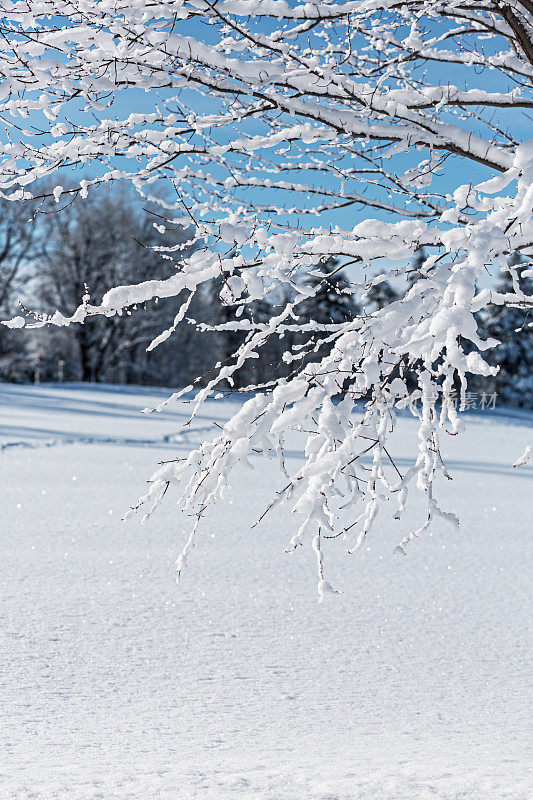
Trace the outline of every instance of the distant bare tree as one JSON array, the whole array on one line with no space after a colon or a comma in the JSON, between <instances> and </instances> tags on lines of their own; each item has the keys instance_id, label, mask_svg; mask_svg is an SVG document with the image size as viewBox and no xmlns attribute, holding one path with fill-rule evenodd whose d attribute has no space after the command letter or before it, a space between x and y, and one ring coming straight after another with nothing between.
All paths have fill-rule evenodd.
<instances>
[{"instance_id":1,"label":"distant bare tree","mask_svg":"<svg viewBox=\"0 0 533 800\"><path fill-rule=\"evenodd\" d=\"M43 313L58 309L67 316L71 315L86 295L99 302L108 287L170 276L174 268L151 248L170 240L154 228L155 217L140 209L126 192L116 189L97 192L84 202L70 205L60 213L47 213L41 223L45 233L46 244L36 259L36 292ZM73 333L76 339L79 358L79 376L83 381L109 379L110 373L115 380L137 377L124 375L128 369L138 366L148 344L166 324L171 310L162 304L161 313L146 315L131 309L119 316L90 318L84 326L75 326ZM184 227L173 235L173 242L187 239L188 234ZM156 309L156 300L149 303Z\"/></svg>"},{"instance_id":2,"label":"distant bare tree","mask_svg":"<svg viewBox=\"0 0 533 800\"><path fill-rule=\"evenodd\" d=\"M24 285L29 277L32 261L40 246L39 225L32 219L35 209L35 203L15 204L0 198L0 314L9 315L15 310ZM0 379L13 379L24 372L26 368L25 340L3 326L0 326Z\"/></svg>"},{"instance_id":3,"label":"distant bare tree","mask_svg":"<svg viewBox=\"0 0 533 800\"><path fill-rule=\"evenodd\" d=\"M15 295L29 263L34 256L38 245L38 225L30 219L34 212L34 204L15 204L0 198L0 311L11 311L14 304Z\"/></svg>"}]
</instances>

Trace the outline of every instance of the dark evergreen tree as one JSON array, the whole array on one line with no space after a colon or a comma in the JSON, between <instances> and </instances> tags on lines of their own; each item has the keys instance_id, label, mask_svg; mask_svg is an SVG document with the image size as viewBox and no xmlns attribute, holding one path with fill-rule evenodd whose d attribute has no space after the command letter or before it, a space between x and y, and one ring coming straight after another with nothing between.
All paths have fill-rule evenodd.
<instances>
[{"instance_id":1,"label":"dark evergreen tree","mask_svg":"<svg viewBox=\"0 0 533 800\"><path fill-rule=\"evenodd\" d=\"M238 324L242 319L253 320L253 308L249 303L245 306L241 316L237 316L234 293L232 287L228 281L217 278L210 282L207 291L206 304L205 308L200 310L200 322L205 322L211 327L235 325L235 329L217 329L210 332L211 345L209 349L211 356L210 370L217 364L228 365L233 363L235 359L234 355L246 340L249 333L239 329ZM242 388L249 383L251 367L249 361L233 375L233 382L226 388ZM212 375L209 370L208 379Z\"/></svg>"},{"instance_id":2,"label":"dark evergreen tree","mask_svg":"<svg viewBox=\"0 0 533 800\"><path fill-rule=\"evenodd\" d=\"M318 326L343 323L354 318L360 314L361 310L350 288L350 283L340 269L337 259L329 258L320 264L309 280L309 285L315 289L315 294L299 304L296 311L300 324L313 323L318 323ZM325 330L321 331L320 327L313 333L295 337L297 344L311 344L311 348L307 347L302 357L302 364L320 360L326 355L332 344L320 345L320 342L329 336L330 332Z\"/></svg>"},{"instance_id":3,"label":"dark evergreen tree","mask_svg":"<svg viewBox=\"0 0 533 800\"><path fill-rule=\"evenodd\" d=\"M250 360L247 366L246 383L254 382L262 384L268 383L281 375L283 368L282 356L283 352L279 338L272 335L261 349L260 358ZM270 302L263 298L253 302L250 307L250 316L254 323L259 324L268 323L276 311Z\"/></svg>"},{"instance_id":4,"label":"dark evergreen tree","mask_svg":"<svg viewBox=\"0 0 533 800\"><path fill-rule=\"evenodd\" d=\"M365 298L366 302L371 308L372 311L381 309L393 302L400 297L388 281L384 281L371 287Z\"/></svg>"},{"instance_id":5,"label":"dark evergreen tree","mask_svg":"<svg viewBox=\"0 0 533 800\"><path fill-rule=\"evenodd\" d=\"M420 246L414 254L407 277L407 282L405 294L420 280L426 279L423 270L423 266L427 256L424 247ZM401 376L405 381L410 392L418 388L418 369L421 362L416 362L411 365L403 362Z\"/></svg>"},{"instance_id":6,"label":"dark evergreen tree","mask_svg":"<svg viewBox=\"0 0 533 800\"><path fill-rule=\"evenodd\" d=\"M407 287L406 292L420 279L425 277L423 270L423 266L426 259L427 258L425 250L423 246L418 248L413 257L407 277Z\"/></svg>"},{"instance_id":7,"label":"dark evergreen tree","mask_svg":"<svg viewBox=\"0 0 533 800\"><path fill-rule=\"evenodd\" d=\"M497 393L498 402L507 403L524 407L533 407L533 328L528 325L531 321L524 309L507 307L495 304L490 306L482 322L482 331L485 338L491 337L500 341L502 345L487 352L485 357L491 365L498 366L499 370L493 381L489 381L486 388ZM520 277L525 265L521 265L519 256L514 256L510 264L518 271L520 287L525 293L531 294L533 290L533 280ZM496 288L499 293L513 292L511 275L508 271L503 276Z\"/></svg>"},{"instance_id":8,"label":"dark evergreen tree","mask_svg":"<svg viewBox=\"0 0 533 800\"><path fill-rule=\"evenodd\" d=\"M338 259L330 258L317 267L316 274L309 279L309 285L316 289L315 294L307 300L302 302L298 307L298 315L307 320L316 322L320 324L330 324L341 323L354 318L361 311L350 290L350 283L339 269Z\"/></svg>"}]
</instances>

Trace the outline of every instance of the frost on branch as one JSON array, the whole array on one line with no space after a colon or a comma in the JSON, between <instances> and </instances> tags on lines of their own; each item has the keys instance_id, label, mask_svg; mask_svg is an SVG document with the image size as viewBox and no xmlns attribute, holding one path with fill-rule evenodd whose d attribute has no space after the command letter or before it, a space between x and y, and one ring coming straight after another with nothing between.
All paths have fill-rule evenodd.
<instances>
[{"instance_id":1,"label":"frost on branch","mask_svg":"<svg viewBox=\"0 0 533 800\"><path fill-rule=\"evenodd\" d=\"M178 260L180 245L155 248L167 259L176 259L176 270L169 278L110 288L99 303L85 297L71 318L60 314L28 324L78 325L94 314L111 316L156 297L184 297L171 327L151 342L152 350L187 320L192 296L216 279L226 317L215 328L242 333L234 353L197 383L192 417L211 394L233 386L237 369L259 358L272 337L287 343L280 375L246 388L254 394L212 440L205 441L185 458L160 466L139 504L150 514L170 488L178 492L183 511L196 521L177 565L181 571L205 511L221 499L235 465L252 466L248 456L257 451L280 461L281 482L268 508L289 501L299 518L289 549L310 539L317 558L320 597L331 588L324 576L324 549L339 538L352 553L362 546L384 503L394 504L401 519L412 489L426 497L426 517L408 523L400 550L438 519L456 526L456 516L440 507L436 497L437 476L449 477L440 452L440 436L460 432L468 377L495 374L483 354L499 342L481 338L475 314L495 303L529 311L533 301L520 282L513 258L527 266L533 252L533 142L522 142L513 132L520 114L532 109L533 17L530 2L482 0L478 3L413 1L287 2L283 0L173 0L88 3L84 0L4 0L0 42L0 112L7 131L0 147L0 194L16 202L38 196L46 177L58 211L78 193L82 198L101 182L128 181L174 225L195 225L196 252ZM305 319L302 310L328 277L320 271L333 257L353 279L350 289L364 305L355 317L327 324ZM418 419L418 452L411 465L401 471L393 457L396 414L405 409ZM407 278L411 258L422 250L426 253L407 292L370 314L363 303L381 283ZM306 432L305 462L291 473L284 456L286 438L293 429ZM512 289L501 294L488 277L501 267L510 271ZM253 303L271 299L277 312L266 321L253 318ZM84 165L94 170L75 186L59 173ZM7 324L18 328L24 321L18 316ZM459 409L451 399L459 391Z\"/></svg>"}]
</instances>

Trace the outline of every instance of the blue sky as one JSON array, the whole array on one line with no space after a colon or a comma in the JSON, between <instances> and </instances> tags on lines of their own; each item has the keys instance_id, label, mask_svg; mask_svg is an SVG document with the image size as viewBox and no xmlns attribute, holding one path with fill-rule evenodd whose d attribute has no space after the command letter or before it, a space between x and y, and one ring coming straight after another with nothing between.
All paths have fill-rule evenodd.
<instances>
[{"instance_id":1,"label":"blue sky","mask_svg":"<svg viewBox=\"0 0 533 800\"><path fill-rule=\"evenodd\" d=\"M450 155L447 160L442 176L435 178L431 189L444 193L450 192L463 183L475 183L490 177L490 170L472 161ZM101 118L122 118L133 112L151 111L159 100L161 102L177 92L165 90L147 93L132 87L116 95L109 109L98 113ZM305 215L301 216L301 225L305 227L337 225L349 229L367 217L382 219L391 218L388 214L373 208L355 206L332 213L323 213L320 218ZM498 114L503 124L512 128L514 136L523 141L533 136L533 122L522 113L505 111ZM438 68L432 67L427 71L427 79L436 84L456 84L462 88L464 81L464 69L450 64L443 73L441 64ZM220 108L220 100L205 97L194 91L185 88L181 94L186 104L199 113L212 113ZM512 88L496 71L476 75L476 85L464 88L484 88L492 90L504 90ZM397 156L385 165L388 169L401 172L427 157L428 150ZM180 32L206 41L214 39L213 28L194 19L181 25ZM99 175L105 168L97 162L88 162L68 175L69 180L78 180L83 176ZM316 173L292 175L290 179L325 187L331 178ZM92 115L82 111L77 101L68 107L66 114L70 119L81 123L94 121ZM251 194L255 193L261 204L270 204L280 200L280 193L262 189L259 197L257 190L251 190ZM34 124L45 129L49 123L42 115L34 114L28 119L22 121L24 128ZM245 127L248 133L260 133L262 126L260 122L248 121ZM472 132L483 135L482 126L470 121L464 123L467 130L470 124ZM123 158L120 165L123 169L135 169L135 163L131 159L128 165ZM387 200L386 194L377 188L373 190L380 199ZM350 189L355 192L361 189L352 183ZM68 176L58 176L58 184ZM291 197L286 197L287 203L291 206ZM350 157L346 156L345 164L350 163ZM180 167L187 162L183 158ZM474 75L474 71L469 71L470 76Z\"/></svg>"}]
</instances>

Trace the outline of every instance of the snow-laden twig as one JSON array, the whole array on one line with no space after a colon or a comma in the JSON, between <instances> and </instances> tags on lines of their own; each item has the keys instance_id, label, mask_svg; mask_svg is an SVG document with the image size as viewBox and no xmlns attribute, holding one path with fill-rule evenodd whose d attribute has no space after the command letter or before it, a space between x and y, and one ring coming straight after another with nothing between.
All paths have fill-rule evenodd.
<instances>
[{"instance_id":1,"label":"snow-laden twig","mask_svg":"<svg viewBox=\"0 0 533 800\"><path fill-rule=\"evenodd\" d=\"M301 520L288 548L312 539L323 589L323 548L346 539L354 553L371 533L383 503L394 503L401 519L413 487L424 495L428 516L403 535L402 548L439 518L456 525L455 515L441 510L436 500L437 476L449 477L440 451L439 432L459 433L469 375L494 375L483 354L499 342L481 338L474 314L495 303L529 310L533 303L509 257L533 258L533 142L520 142L516 115L531 108L533 18L530 3L450 0L287 3L283 0L165 0L156 3L73 0L3 0L0 22L0 116L7 131L0 144L0 195L16 202L42 196L42 178L55 201L86 194L105 181L128 181L178 227L194 224L196 251L185 253L180 243L155 248L177 266L171 277L110 288L99 303L84 297L73 315L20 315L3 323L13 328L79 324L96 315L112 317L139 303L188 293L171 326L151 342L150 349L169 338L186 317L195 294L215 279L221 281L220 301L235 314L218 328L243 334L233 354L192 385L176 392L158 410L195 389L191 417L214 392L233 386L239 368L260 358L272 336L286 343L283 376L245 388L257 392L214 437L193 449L188 457L160 466L139 504L150 515L170 489L177 489L184 512L197 520L179 563L184 564L205 509L220 501L237 464L248 466L251 452L276 453L283 479L267 510L288 501ZM425 248L417 279L401 298L377 311L326 326L307 320L298 331L299 312L321 283L309 281L331 257L362 272L351 288L363 298L382 281L406 277L411 257ZM394 454L395 418L405 408L418 418L418 452L407 469L398 470ZM289 432L307 430L304 465L291 471L285 455ZM476 286L494 264L511 269L511 286L506 293ZM268 322L256 323L243 312L249 305L273 297L287 298ZM64 189L59 171L97 162L99 171ZM132 90L145 92L138 111L124 113ZM456 83L444 82L441 70L452 64ZM460 409L452 401L455 387L460 387ZM449 192L440 189L446 179L457 181ZM485 173L473 180L472 168Z\"/></svg>"}]
</instances>

